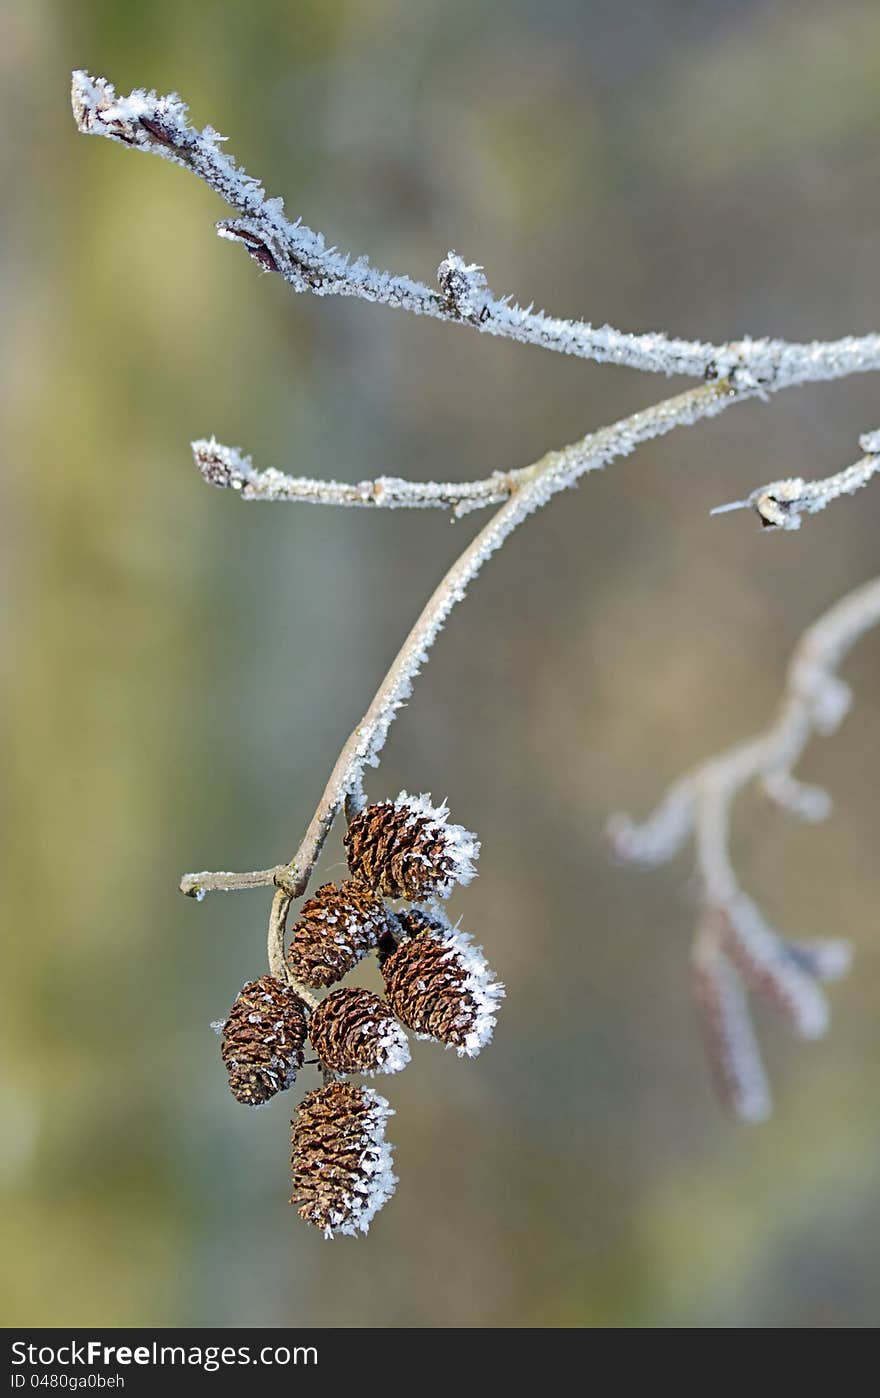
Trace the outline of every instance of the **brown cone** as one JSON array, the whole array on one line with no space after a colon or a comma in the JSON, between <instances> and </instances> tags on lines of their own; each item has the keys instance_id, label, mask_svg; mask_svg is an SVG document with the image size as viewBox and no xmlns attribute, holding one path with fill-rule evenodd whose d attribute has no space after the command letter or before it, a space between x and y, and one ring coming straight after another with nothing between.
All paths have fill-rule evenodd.
<instances>
[{"instance_id":1,"label":"brown cone","mask_svg":"<svg viewBox=\"0 0 880 1398\"><path fill-rule=\"evenodd\" d=\"M410 933L381 964L389 1003L400 1020L418 1036L437 1040L458 1050L459 1054L475 1055L490 1040L499 1001L504 993L481 954L464 934L417 908L400 916L399 921L405 931Z\"/></svg>"},{"instance_id":2,"label":"brown cone","mask_svg":"<svg viewBox=\"0 0 880 1398\"><path fill-rule=\"evenodd\" d=\"M379 996L364 988L344 987L332 991L318 1006L312 1015L309 1032L312 1045L323 1067L338 1073L348 1074L355 1073L396 1072L405 1066L410 1056L406 1036L388 1004Z\"/></svg>"},{"instance_id":3,"label":"brown cone","mask_svg":"<svg viewBox=\"0 0 880 1398\"><path fill-rule=\"evenodd\" d=\"M244 1105L258 1106L269 1100L274 1094L292 1084L303 1061L303 1049L307 1032L306 1005L292 989L273 977L268 975L245 985L236 998L222 1031L221 1054L228 1073L230 1091Z\"/></svg>"},{"instance_id":4,"label":"brown cone","mask_svg":"<svg viewBox=\"0 0 880 1398\"><path fill-rule=\"evenodd\" d=\"M391 1169L391 1151L384 1139L384 1121L391 1113L386 1101L373 1091L337 1081L308 1093L291 1125L292 1204L299 1205L299 1214L304 1220L323 1229L328 1238L335 1232L351 1234L367 1231L371 1219L392 1194L396 1181Z\"/></svg>"},{"instance_id":5,"label":"brown cone","mask_svg":"<svg viewBox=\"0 0 880 1398\"><path fill-rule=\"evenodd\" d=\"M302 906L287 953L288 966L295 980L312 987L326 987L340 981L376 943L386 924L385 910L381 900L367 889L352 880L338 886L331 883L324 885Z\"/></svg>"},{"instance_id":6,"label":"brown cone","mask_svg":"<svg viewBox=\"0 0 880 1398\"><path fill-rule=\"evenodd\" d=\"M422 799L401 797L395 802L386 801L367 806L352 819L344 838L351 873L386 897L417 901L448 893L457 882L467 882L473 875L473 862L479 847L474 837L460 827L447 825L444 806L432 812Z\"/></svg>"}]
</instances>

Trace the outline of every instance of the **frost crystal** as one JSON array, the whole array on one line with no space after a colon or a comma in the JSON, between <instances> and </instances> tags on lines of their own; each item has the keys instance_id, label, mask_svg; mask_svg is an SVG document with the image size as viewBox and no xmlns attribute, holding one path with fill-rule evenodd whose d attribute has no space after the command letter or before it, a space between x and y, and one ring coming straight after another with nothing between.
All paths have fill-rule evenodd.
<instances>
[{"instance_id":1,"label":"frost crystal","mask_svg":"<svg viewBox=\"0 0 880 1398\"><path fill-rule=\"evenodd\" d=\"M873 430L862 435L859 440L859 444L863 452L868 455L875 455L880 454L880 430Z\"/></svg>"},{"instance_id":2,"label":"frost crystal","mask_svg":"<svg viewBox=\"0 0 880 1398\"><path fill-rule=\"evenodd\" d=\"M399 809L404 809L412 813L411 826L420 825L427 838L442 842L444 859L450 865L450 872L436 891L442 897L447 897L456 885L468 885L476 875L476 862L479 857L480 843L476 835L460 825L448 822L449 808L447 800L434 807L430 794L408 795L406 791L401 791L394 804ZM423 862L428 863L427 855L418 856Z\"/></svg>"},{"instance_id":3,"label":"frost crystal","mask_svg":"<svg viewBox=\"0 0 880 1398\"><path fill-rule=\"evenodd\" d=\"M506 996L505 986L497 980L480 947L475 945L471 937L457 926L450 926L444 937L444 943L448 950L448 959L456 961L465 971L464 989L473 1002L474 1007L463 1044L457 1046L457 1054L474 1057L491 1041L496 1021L500 1001Z\"/></svg>"},{"instance_id":4,"label":"frost crystal","mask_svg":"<svg viewBox=\"0 0 880 1398\"><path fill-rule=\"evenodd\" d=\"M393 1154L391 1145L385 1138L385 1121L395 1114L388 1101L373 1089L363 1087L361 1091L370 1108L363 1121L363 1144L358 1166L360 1174L354 1177L347 1205L347 1216L340 1210L340 1216L324 1227L324 1237L329 1238L336 1232L353 1236L360 1232L366 1234L375 1215L393 1195L398 1181L393 1171Z\"/></svg>"},{"instance_id":5,"label":"frost crystal","mask_svg":"<svg viewBox=\"0 0 880 1398\"><path fill-rule=\"evenodd\" d=\"M378 1041L379 1057L379 1066L373 1071L388 1074L397 1073L407 1066L411 1058L409 1043L405 1032L401 1025L389 1020L384 1026Z\"/></svg>"},{"instance_id":6,"label":"frost crystal","mask_svg":"<svg viewBox=\"0 0 880 1398\"><path fill-rule=\"evenodd\" d=\"M476 264L467 264L454 251L450 251L438 268L438 281L444 296L450 306L462 317L468 319L479 319L489 299L486 278L481 267Z\"/></svg>"}]
</instances>

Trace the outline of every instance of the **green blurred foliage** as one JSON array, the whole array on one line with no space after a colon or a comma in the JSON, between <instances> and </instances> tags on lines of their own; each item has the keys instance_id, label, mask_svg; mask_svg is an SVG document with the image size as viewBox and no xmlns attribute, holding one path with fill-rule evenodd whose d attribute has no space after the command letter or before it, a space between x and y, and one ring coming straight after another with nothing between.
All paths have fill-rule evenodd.
<instances>
[{"instance_id":1,"label":"green blurred foliage","mask_svg":"<svg viewBox=\"0 0 880 1398\"><path fill-rule=\"evenodd\" d=\"M484 838L481 879L455 904L510 988L494 1046L473 1065L418 1045L410 1071L389 1084L401 1187L365 1242L324 1244L286 1206L288 1101L249 1114L228 1097L210 1024L262 964L266 898L257 893L189 904L175 890L184 868L262 866L292 851L340 745L422 600L476 522L241 506L195 478L186 443L208 432L308 474L478 475L527 460L659 396L664 385L357 305L296 298L211 234L218 202L185 173L75 134L66 99L71 67L182 93L250 168L333 241L426 279L449 246L487 265L492 286L565 313L680 334L829 336L876 327L880 10L870 1L444 1L235 3L32 3L6 7L1 38L4 213L2 627L9 811L2 854L5 949L0 1167L8 1200L2 1313L6 1325L852 1326L876 1324L880 1211L876 805L878 646L869 640L848 667L859 701L841 734L809 754L809 775L834 789L837 813L824 829L794 829L753 800L742 802L735 849L745 883L789 932L853 936L859 973L834 991L836 1023L826 1044L799 1048L762 1020L780 1108L760 1131L730 1127L711 1102L688 1001L689 864L643 879L604 864L601 825L616 806L643 812L680 768L764 722L794 638L817 611L876 567L877 491L834 509L794 537L763 537L741 517L709 521L708 508L775 476L821 474L853 458L858 432L877 424L875 385L866 381L802 390L653 445L554 504L510 543L449 627L392 738L372 792L431 789Z\"/></svg>"}]
</instances>

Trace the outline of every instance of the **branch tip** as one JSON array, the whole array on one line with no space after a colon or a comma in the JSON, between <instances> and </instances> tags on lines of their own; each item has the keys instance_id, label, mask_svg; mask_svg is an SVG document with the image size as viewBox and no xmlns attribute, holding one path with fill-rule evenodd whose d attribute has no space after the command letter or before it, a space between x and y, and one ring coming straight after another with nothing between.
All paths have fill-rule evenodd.
<instances>
[{"instance_id":1,"label":"branch tip","mask_svg":"<svg viewBox=\"0 0 880 1398\"><path fill-rule=\"evenodd\" d=\"M262 187L219 148L223 139L209 126L200 131L188 124L186 105L174 94L163 97L138 89L121 98L107 80L78 71L73 75L72 100L75 119L81 132L101 135L160 155L192 170L223 198L238 217L219 224L220 235L242 243L262 269L279 273L296 291L349 296L476 328L490 334L572 356L668 375L684 375L708 382L726 381L728 393L739 398L766 395L786 386L880 368L880 334L803 344L748 338L722 345L679 339L657 332L634 334L580 320L567 320L517 305L510 296L492 297L479 264L465 262L456 252L449 252L438 268L439 291L409 277L379 271L365 258L352 259L326 244L324 237L299 221L285 218L281 199L269 198Z\"/></svg>"}]
</instances>

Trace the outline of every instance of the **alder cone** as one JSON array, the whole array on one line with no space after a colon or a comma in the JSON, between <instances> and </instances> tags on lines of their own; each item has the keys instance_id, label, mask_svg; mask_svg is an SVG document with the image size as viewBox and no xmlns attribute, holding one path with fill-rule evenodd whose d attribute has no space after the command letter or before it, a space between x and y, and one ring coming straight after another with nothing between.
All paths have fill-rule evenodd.
<instances>
[{"instance_id":1,"label":"alder cone","mask_svg":"<svg viewBox=\"0 0 880 1398\"><path fill-rule=\"evenodd\" d=\"M395 1018L391 1007L378 995L364 988L344 987L332 991L317 1007L312 1016L309 1030L311 1043L323 1067L338 1073L389 1073L398 1071L408 1064L410 1054L405 1032Z\"/></svg>"},{"instance_id":2,"label":"alder cone","mask_svg":"<svg viewBox=\"0 0 880 1398\"><path fill-rule=\"evenodd\" d=\"M384 1137L385 1119L393 1114L386 1100L370 1089L336 1081L306 1095L291 1125L292 1204L299 1206L300 1218L324 1231L325 1236L366 1232L373 1217L393 1193L397 1181L391 1169L391 1150Z\"/></svg>"},{"instance_id":3,"label":"alder cone","mask_svg":"<svg viewBox=\"0 0 880 1398\"><path fill-rule=\"evenodd\" d=\"M287 962L292 977L303 984L314 987L329 987L344 978L371 948L375 947L386 926L386 913L382 901L371 891L355 881L347 881L338 886L332 883L324 884L301 908L287 952Z\"/></svg>"},{"instance_id":4,"label":"alder cone","mask_svg":"<svg viewBox=\"0 0 880 1398\"><path fill-rule=\"evenodd\" d=\"M279 1091L291 1086L303 1061L303 1049L307 1033L307 1007L294 990L272 976L268 975L246 984L238 994L222 1031L221 1054L229 1076L229 1087L234 1097L245 1105L260 1106Z\"/></svg>"},{"instance_id":5,"label":"alder cone","mask_svg":"<svg viewBox=\"0 0 880 1398\"><path fill-rule=\"evenodd\" d=\"M434 1039L456 1049L460 1055L475 1056L492 1037L499 1002L505 990L496 980L480 951L465 934L439 918L416 908L398 919L408 936L383 961L381 967L389 1003L400 1020L420 1038Z\"/></svg>"},{"instance_id":6,"label":"alder cone","mask_svg":"<svg viewBox=\"0 0 880 1398\"><path fill-rule=\"evenodd\" d=\"M384 896L416 901L437 896L445 897L455 885L469 882L474 874L474 863L479 853L479 843L474 835L459 826L448 823L446 806L432 807L429 797L409 797L404 791L394 802L388 801L367 806L352 819L344 838L349 867L353 875Z\"/></svg>"}]
</instances>

